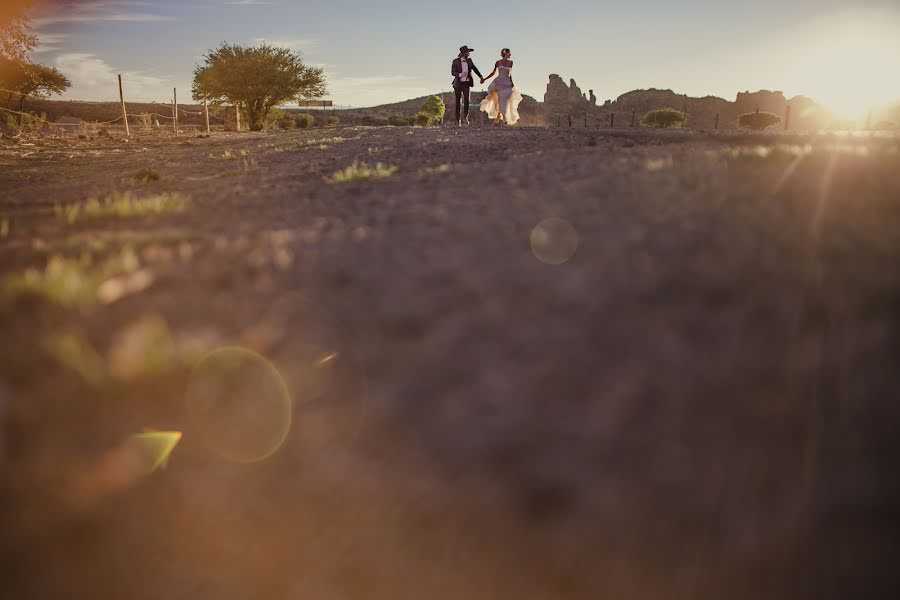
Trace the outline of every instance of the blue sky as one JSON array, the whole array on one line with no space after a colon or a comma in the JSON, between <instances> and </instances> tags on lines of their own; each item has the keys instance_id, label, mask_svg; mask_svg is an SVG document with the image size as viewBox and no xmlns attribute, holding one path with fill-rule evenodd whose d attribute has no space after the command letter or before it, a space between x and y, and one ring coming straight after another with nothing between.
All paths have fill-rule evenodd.
<instances>
[{"instance_id":1,"label":"blue sky","mask_svg":"<svg viewBox=\"0 0 900 600\"><path fill-rule=\"evenodd\" d=\"M740 90L779 89L790 95L807 94L834 108L851 110L868 101L900 98L900 6L898 0L758 0L754 3L727 3L705 0L608 2L603 0L530 0L460 4L463 15L455 16L447 3L435 5L407 0L333 0L326 2L292 2L288 0L163 0L158 1L98 0L33 13L34 27L43 41L33 60L60 67L74 82L69 99L116 99L115 74L124 73L128 99L168 101L172 87L179 87L179 98L189 99L192 73L205 51L224 41L249 44L262 40L302 50L308 62L325 66L333 101L342 105L365 106L419 96L450 87L449 65L462 43L475 47L474 59L485 74L503 46L513 49L516 84L524 93L542 98L550 72L576 79L583 90L593 88L601 101L634 89L656 87L696 95L716 94L731 99Z\"/></svg>"}]
</instances>

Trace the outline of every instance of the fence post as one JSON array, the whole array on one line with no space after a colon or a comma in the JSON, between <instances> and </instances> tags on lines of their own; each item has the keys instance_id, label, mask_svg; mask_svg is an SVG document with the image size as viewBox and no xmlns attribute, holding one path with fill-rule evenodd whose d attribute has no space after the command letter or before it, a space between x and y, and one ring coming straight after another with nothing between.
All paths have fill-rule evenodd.
<instances>
[{"instance_id":1,"label":"fence post","mask_svg":"<svg viewBox=\"0 0 900 600\"><path fill-rule=\"evenodd\" d=\"M569 129L570 128L572 127L572 119L570 114L567 115Z\"/></svg>"},{"instance_id":2,"label":"fence post","mask_svg":"<svg viewBox=\"0 0 900 600\"><path fill-rule=\"evenodd\" d=\"M719 113L716 113L715 120L714 130L718 130L719 126Z\"/></svg>"},{"instance_id":3,"label":"fence post","mask_svg":"<svg viewBox=\"0 0 900 600\"><path fill-rule=\"evenodd\" d=\"M682 129L684 129L687 121L687 109L686 104L683 104L683 108L682 113L683 114Z\"/></svg>"},{"instance_id":4,"label":"fence post","mask_svg":"<svg viewBox=\"0 0 900 600\"><path fill-rule=\"evenodd\" d=\"M610 128L614 128L614 123L615 113L610 113Z\"/></svg>"},{"instance_id":5,"label":"fence post","mask_svg":"<svg viewBox=\"0 0 900 600\"><path fill-rule=\"evenodd\" d=\"M204 98L204 112L205 118L206 132L208 135L211 134L208 106L208 101Z\"/></svg>"},{"instance_id":6,"label":"fence post","mask_svg":"<svg viewBox=\"0 0 900 600\"><path fill-rule=\"evenodd\" d=\"M631 123L631 127L634 128L635 126L636 111L633 110L632 114Z\"/></svg>"},{"instance_id":7,"label":"fence post","mask_svg":"<svg viewBox=\"0 0 900 600\"><path fill-rule=\"evenodd\" d=\"M588 126L588 120L587 113L585 113L584 116L584 125L586 129Z\"/></svg>"},{"instance_id":8,"label":"fence post","mask_svg":"<svg viewBox=\"0 0 900 600\"><path fill-rule=\"evenodd\" d=\"M787 104L786 108L785 121L785 131L789 131L791 112L791 106Z\"/></svg>"},{"instance_id":9,"label":"fence post","mask_svg":"<svg viewBox=\"0 0 900 600\"><path fill-rule=\"evenodd\" d=\"M118 78L120 97L120 101L123 121L125 126L126 137L130 137L130 132L124 98L122 77L119 73Z\"/></svg>"},{"instance_id":10,"label":"fence post","mask_svg":"<svg viewBox=\"0 0 900 600\"><path fill-rule=\"evenodd\" d=\"M177 102L177 89L173 87L173 123L174 133L177 134L178 132L178 125Z\"/></svg>"}]
</instances>

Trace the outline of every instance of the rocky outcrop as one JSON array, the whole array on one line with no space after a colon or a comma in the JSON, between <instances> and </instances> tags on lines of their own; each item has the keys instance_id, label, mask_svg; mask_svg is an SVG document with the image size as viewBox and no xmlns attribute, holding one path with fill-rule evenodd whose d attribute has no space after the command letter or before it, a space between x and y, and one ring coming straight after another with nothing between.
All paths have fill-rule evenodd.
<instances>
[{"instance_id":1,"label":"rocky outcrop","mask_svg":"<svg viewBox=\"0 0 900 600\"><path fill-rule=\"evenodd\" d=\"M697 129L734 129L739 115L758 110L775 114L785 119L790 105L790 129L817 129L827 127L829 120L828 114L809 98L802 96L787 99L782 92L765 90L738 93L734 102L716 96L692 97L669 90L652 89L632 91L621 95L614 101L607 100L602 106L598 106L594 91L590 90L589 99L583 95L574 80L567 85L560 76L555 74L550 76L544 99L544 108L547 122L567 122L566 116L571 116L576 123L585 118L594 122L608 124L611 114L615 115L612 121L618 126L630 126L632 122L639 123L644 114L652 110L667 108L674 108L687 113L687 127Z\"/></svg>"}]
</instances>

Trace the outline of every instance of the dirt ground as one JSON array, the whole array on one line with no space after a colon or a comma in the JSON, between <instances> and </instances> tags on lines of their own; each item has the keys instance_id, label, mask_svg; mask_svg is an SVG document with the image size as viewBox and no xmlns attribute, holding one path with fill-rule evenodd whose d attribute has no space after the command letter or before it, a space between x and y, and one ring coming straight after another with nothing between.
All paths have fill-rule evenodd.
<instances>
[{"instance_id":1,"label":"dirt ground","mask_svg":"<svg viewBox=\"0 0 900 600\"><path fill-rule=\"evenodd\" d=\"M900 535L898 360L900 353L900 140L892 137L732 135L512 128L480 129L344 128L315 131L95 140L0 139L0 597L13 599L468 599L895 598L900 588L896 560ZM383 165L382 178L342 182L333 175L357 161ZM147 442L147 430L182 433L170 454ZM79 204L111 197L120 204Z\"/></svg>"}]
</instances>

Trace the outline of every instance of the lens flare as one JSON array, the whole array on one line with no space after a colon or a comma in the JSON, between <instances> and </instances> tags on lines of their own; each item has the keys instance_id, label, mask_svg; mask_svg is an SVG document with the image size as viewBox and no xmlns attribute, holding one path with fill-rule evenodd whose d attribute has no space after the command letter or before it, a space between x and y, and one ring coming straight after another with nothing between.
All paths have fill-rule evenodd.
<instances>
[{"instance_id":1,"label":"lens flare","mask_svg":"<svg viewBox=\"0 0 900 600\"><path fill-rule=\"evenodd\" d=\"M547 264L554 265L560 265L570 260L574 255L577 249L579 237L574 227L566 220L554 217L545 219L533 228L530 237L531 249L536 258Z\"/></svg>"},{"instance_id":2,"label":"lens flare","mask_svg":"<svg viewBox=\"0 0 900 600\"><path fill-rule=\"evenodd\" d=\"M223 347L210 352L198 361L191 374L186 391L187 410L190 421L208 447L221 456L234 462L247 463L257 462L268 458L278 450L287 438L292 422L292 404L290 394L283 378L274 365L262 355L248 349L239 347Z\"/></svg>"}]
</instances>

